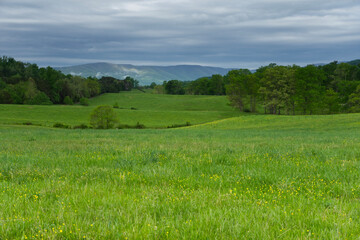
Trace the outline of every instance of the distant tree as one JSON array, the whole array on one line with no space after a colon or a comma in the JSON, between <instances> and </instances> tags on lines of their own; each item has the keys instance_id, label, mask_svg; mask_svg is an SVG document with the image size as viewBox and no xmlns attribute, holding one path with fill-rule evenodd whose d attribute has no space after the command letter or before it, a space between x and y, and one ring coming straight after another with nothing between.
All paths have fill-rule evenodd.
<instances>
[{"instance_id":1,"label":"distant tree","mask_svg":"<svg viewBox=\"0 0 360 240\"><path fill-rule=\"evenodd\" d=\"M347 104L349 108L349 112L360 112L360 83L357 87L355 92L350 95L349 99Z\"/></svg>"},{"instance_id":2,"label":"distant tree","mask_svg":"<svg viewBox=\"0 0 360 240\"><path fill-rule=\"evenodd\" d=\"M149 86L149 88L154 89L156 85L157 86L158 85L154 82L152 82Z\"/></svg>"},{"instance_id":3,"label":"distant tree","mask_svg":"<svg viewBox=\"0 0 360 240\"><path fill-rule=\"evenodd\" d=\"M338 93L340 101L342 104L346 104L348 101L351 94L355 92L357 87L360 83L360 81L342 80L341 80L337 82L337 90L336 92Z\"/></svg>"},{"instance_id":4,"label":"distant tree","mask_svg":"<svg viewBox=\"0 0 360 240\"><path fill-rule=\"evenodd\" d=\"M245 85L247 89L247 93L249 97L250 104L250 108L251 112L256 112L256 108L257 100L259 94L259 90L260 86L258 77L254 74L253 74L246 76L246 83Z\"/></svg>"},{"instance_id":5,"label":"distant tree","mask_svg":"<svg viewBox=\"0 0 360 240\"><path fill-rule=\"evenodd\" d=\"M154 87L154 93L157 94L164 94L165 93L164 86L162 85L158 85Z\"/></svg>"},{"instance_id":6,"label":"distant tree","mask_svg":"<svg viewBox=\"0 0 360 240\"><path fill-rule=\"evenodd\" d=\"M90 77L86 79L85 84L86 82L87 91L89 95L89 97L93 97L99 95L101 91L101 87L100 84L96 78L92 78Z\"/></svg>"},{"instance_id":7,"label":"distant tree","mask_svg":"<svg viewBox=\"0 0 360 240\"><path fill-rule=\"evenodd\" d=\"M232 105L242 111L244 110L246 99L248 94L248 90L245 83L247 81L247 77L252 74L251 73L248 69L241 69L237 70L230 70L226 76L227 80L229 83L226 87L226 93Z\"/></svg>"},{"instance_id":8,"label":"distant tree","mask_svg":"<svg viewBox=\"0 0 360 240\"><path fill-rule=\"evenodd\" d=\"M208 94L209 95L222 95L225 93L225 89L223 76L222 76L218 74L214 74L216 75L211 75L213 76L209 79Z\"/></svg>"},{"instance_id":9,"label":"distant tree","mask_svg":"<svg viewBox=\"0 0 360 240\"><path fill-rule=\"evenodd\" d=\"M209 95L210 78L208 77L203 77L191 82L189 85L187 90L189 94L200 95Z\"/></svg>"},{"instance_id":10,"label":"distant tree","mask_svg":"<svg viewBox=\"0 0 360 240\"><path fill-rule=\"evenodd\" d=\"M335 90L336 90L333 86L332 82L334 81L335 77L335 71L337 67L338 63L337 61L334 61L330 63L322 66L319 66L319 69L323 70L325 75L325 80L324 78L323 86L328 89L331 88Z\"/></svg>"},{"instance_id":11,"label":"distant tree","mask_svg":"<svg viewBox=\"0 0 360 240\"><path fill-rule=\"evenodd\" d=\"M24 63L8 57L0 57L0 77L2 80L0 85L1 95L1 102L21 104L28 104L36 96L41 96L40 92L45 93L50 99L52 103L63 103L66 96L68 96L75 102L79 101L83 97L87 98L99 95L100 93L100 82L95 78L91 78L85 79L79 76L65 75L58 71L50 67L44 68L40 68L35 64Z\"/></svg>"},{"instance_id":12,"label":"distant tree","mask_svg":"<svg viewBox=\"0 0 360 240\"><path fill-rule=\"evenodd\" d=\"M30 79L26 82L24 82L25 95L25 99L24 103L29 100L33 99L39 92L40 91L36 88L36 84L35 82L32 78L28 78Z\"/></svg>"},{"instance_id":13,"label":"distant tree","mask_svg":"<svg viewBox=\"0 0 360 240\"><path fill-rule=\"evenodd\" d=\"M19 84L11 85L13 84L8 84L5 90L10 96L10 103L17 104L23 104L25 97L25 92L24 85L21 83L17 83Z\"/></svg>"},{"instance_id":14,"label":"distant tree","mask_svg":"<svg viewBox=\"0 0 360 240\"><path fill-rule=\"evenodd\" d=\"M11 95L8 88L2 88L4 89L0 89L0 104L12 104L13 102Z\"/></svg>"},{"instance_id":15,"label":"distant tree","mask_svg":"<svg viewBox=\"0 0 360 240\"><path fill-rule=\"evenodd\" d=\"M26 65L25 63L24 78L27 79L31 78L34 79L38 79L39 77L39 69L37 65L35 64L31 64L27 63Z\"/></svg>"},{"instance_id":16,"label":"distant tree","mask_svg":"<svg viewBox=\"0 0 360 240\"><path fill-rule=\"evenodd\" d=\"M65 78L65 75L58 71L50 67L46 67L48 68L41 68L39 71L39 78L35 80L38 89L46 94L50 99L53 103L60 103L60 98L58 86L56 83L59 80Z\"/></svg>"},{"instance_id":17,"label":"distant tree","mask_svg":"<svg viewBox=\"0 0 360 240\"><path fill-rule=\"evenodd\" d=\"M2 79L0 76L0 90L5 89L7 85Z\"/></svg>"},{"instance_id":18,"label":"distant tree","mask_svg":"<svg viewBox=\"0 0 360 240\"><path fill-rule=\"evenodd\" d=\"M331 88L335 91L339 93L339 97L342 104L346 104L348 100L350 95L355 91L356 87L359 83L360 78L360 68L357 67L346 63L339 63L341 64L337 64L332 76L332 78L330 84Z\"/></svg>"},{"instance_id":19,"label":"distant tree","mask_svg":"<svg viewBox=\"0 0 360 240\"><path fill-rule=\"evenodd\" d=\"M183 86L181 81L175 80L171 80L167 82L164 82L164 87L167 94L179 95L183 95L185 94L185 90Z\"/></svg>"},{"instance_id":20,"label":"distant tree","mask_svg":"<svg viewBox=\"0 0 360 240\"><path fill-rule=\"evenodd\" d=\"M64 99L64 104L69 105L73 105L74 104L72 99L68 96L67 95Z\"/></svg>"},{"instance_id":21,"label":"distant tree","mask_svg":"<svg viewBox=\"0 0 360 240\"><path fill-rule=\"evenodd\" d=\"M34 97L28 100L27 104L36 105L49 105L53 104L48 96L43 92L41 92L39 91Z\"/></svg>"},{"instance_id":22,"label":"distant tree","mask_svg":"<svg viewBox=\"0 0 360 240\"><path fill-rule=\"evenodd\" d=\"M346 80L352 81L356 80L357 74L358 74L358 70L357 66L354 66L347 63L341 63L339 64L338 64L334 72L335 76L335 78L339 80L343 80L348 81Z\"/></svg>"},{"instance_id":23,"label":"distant tree","mask_svg":"<svg viewBox=\"0 0 360 240\"><path fill-rule=\"evenodd\" d=\"M116 113L114 111L111 106L99 106L93 110L90 116L90 124L93 128L100 129L109 129L114 127L114 126L118 121Z\"/></svg>"},{"instance_id":24,"label":"distant tree","mask_svg":"<svg viewBox=\"0 0 360 240\"><path fill-rule=\"evenodd\" d=\"M275 67L267 68L264 72L263 77L260 82L261 86L259 89L259 91L262 95L265 108L267 110L272 114L281 114L281 110L284 109L289 113L293 105L293 101L292 97L294 92L294 70L292 67L278 66L273 66Z\"/></svg>"},{"instance_id":25,"label":"distant tree","mask_svg":"<svg viewBox=\"0 0 360 240\"><path fill-rule=\"evenodd\" d=\"M134 79L135 78L133 78L129 76L128 76L123 80L126 82L130 83L130 89L127 90L131 90L133 88L138 88L139 86L139 81Z\"/></svg>"},{"instance_id":26,"label":"distant tree","mask_svg":"<svg viewBox=\"0 0 360 240\"><path fill-rule=\"evenodd\" d=\"M101 88L101 93L118 93L122 88L120 81L118 79L111 77L102 77L99 81Z\"/></svg>"},{"instance_id":27,"label":"distant tree","mask_svg":"<svg viewBox=\"0 0 360 240\"><path fill-rule=\"evenodd\" d=\"M138 81L137 81L130 77L126 77L124 80L119 80L120 86L120 91L131 91L134 87L134 86L138 87Z\"/></svg>"},{"instance_id":28,"label":"distant tree","mask_svg":"<svg viewBox=\"0 0 360 240\"><path fill-rule=\"evenodd\" d=\"M338 93L336 92L332 89L329 89L325 91L325 94L322 101L321 108L322 108L324 113L327 114L331 114L338 113L340 110L340 103Z\"/></svg>"},{"instance_id":29,"label":"distant tree","mask_svg":"<svg viewBox=\"0 0 360 240\"><path fill-rule=\"evenodd\" d=\"M80 100L80 104L84 106L89 106L89 99L84 97L83 96Z\"/></svg>"},{"instance_id":30,"label":"distant tree","mask_svg":"<svg viewBox=\"0 0 360 240\"><path fill-rule=\"evenodd\" d=\"M324 72L320 69L312 65L308 65L308 66L297 69L295 73L295 90L296 88L295 98L297 106L301 109L303 114L307 114L307 113L311 114L315 112L319 106L322 99L322 96L324 92L322 85L326 77L325 76Z\"/></svg>"}]
</instances>

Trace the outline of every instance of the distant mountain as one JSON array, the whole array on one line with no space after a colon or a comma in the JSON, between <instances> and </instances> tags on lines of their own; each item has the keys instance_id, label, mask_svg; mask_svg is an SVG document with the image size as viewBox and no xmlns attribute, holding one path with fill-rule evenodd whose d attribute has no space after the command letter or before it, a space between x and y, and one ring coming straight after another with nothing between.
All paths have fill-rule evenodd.
<instances>
[{"instance_id":1,"label":"distant mountain","mask_svg":"<svg viewBox=\"0 0 360 240\"><path fill-rule=\"evenodd\" d=\"M355 65L355 66L359 64L360 64L360 59L356 59L358 60L346 61L338 61L338 63L347 63L351 65ZM319 66L323 66L328 64L330 63L317 63L312 65Z\"/></svg>"},{"instance_id":2,"label":"distant mountain","mask_svg":"<svg viewBox=\"0 0 360 240\"><path fill-rule=\"evenodd\" d=\"M146 85L152 82L161 83L164 81L173 80L190 81L202 77L217 74L226 75L230 69L215 67L210 67L195 65L160 66L136 66L128 64L93 63L92 64L88 64L66 67L58 67L54 69L59 70L65 74L78 75L84 77L94 76L100 78L103 76L111 76L120 79L124 79L127 75L137 80L142 84Z\"/></svg>"},{"instance_id":3,"label":"distant mountain","mask_svg":"<svg viewBox=\"0 0 360 240\"><path fill-rule=\"evenodd\" d=\"M359 65L360 63L360 59L356 59L358 60L354 60L346 63L353 65Z\"/></svg>"}]
</instances>

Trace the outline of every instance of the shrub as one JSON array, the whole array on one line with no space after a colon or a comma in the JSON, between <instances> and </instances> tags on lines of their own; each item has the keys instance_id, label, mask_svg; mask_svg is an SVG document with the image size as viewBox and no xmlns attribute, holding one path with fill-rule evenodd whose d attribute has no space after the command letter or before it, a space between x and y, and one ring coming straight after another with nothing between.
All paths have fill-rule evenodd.
<instances>
[{"instance_id":1,"label":"shrub","mask_svg":"<svg viewBox=\"0 0 360 240\"><path fill-rule=\"evenodd\" d=\"M138 122L137 123L136 125L122 124L120 124L116 127L119 129L145 129L146 127L145 125Z\"/></svg>"},{"instance_id":2,"label":"shrub","mask_svg":"<svg viewBox=\"0 0 360 240\"><path fill-rule=\"evenodd\" d=\"M55 128L63 128L67 129L71 128L71 127L65 124L61 123L56 123L52 126Z\"/></svg>"},{"instance_id":3,"label":"shrub","mask_svg":"<svg viewBox=\"0 0 360 240\"><path fill-rule=\"evenodd\" d=\"M117 102L116 101L113 106L113 108L117 108L118 110L119 106Z\"/></svg>"},{"instance_id":4,"label":"shrub","mask_svg":"<svg viewBox=\"0 0 360 240\"><path fill-rule=\"evenodd\" d=\"M37 126L43 126L41 124L37 123L27 122L23 122L22 125L32 126L30 125Z\"/></svg>"},{"instance_id":5,"label":"shrub","mask_svg":"<svg viewBox=\"0 0 360 240\"><path fill-rule=\"evenodd\" d=\"M83 98L80 99L80 104L84 106L89 106L89 102L88 98L83 97Z\"/></svg>"},{"instance_id":6,"label":"shrub","mask_svg":"<svg viewBox=\"0 0 360 240\"><path fill-rule=\"evenodd\" d=\"M32 99L29 100L25 103L32 105L49 105L53 104L48 96L43 92L39 92L39 93L35 95Z\"/></svg>"},{"instance_id":7,"label":"shrub","mask_svg":"<svg viewBox=\"0 0 360 240\"><path fill-rule=\"evenodd\" d=\"M64 99L64 104L69 105L73 105L73 100L68 96L67 95Z\"/></svg>"},{"instance_id":8,"label":"shrub","mask_svg":"<svg viewBox=\"0 0 360 240\"><path fill-rule=\"evenodd\" d=\"M100 129L109 129L114 127L114 126L118 121L116 114L113 109L109 106L98 106L98 107L94 109L90 116L90 124L93 128Z\"/></svg>"},{"instance_id":9,"label":"shrub","mask_svg":"<svg viewBox=\"0 0 360 240\"><path fill-rule=\"evenodd\" d=\"M136 129L144 129L145 127L145 125L144 124L140 124L138 121L137 124L135 126Z\"/></svg>"},{"instance_id":10,"label":"shrub","mask_svg":"<svg viewBox=\"0 0 360 240\"><path fill-rule=\"evenodd\" d=\"M81 125L77 125L72 128L75 129L87 129L90 127L85 124L79 124Z\"/></svg>"},{"instance_id":11,"label":"shrub","mask_svg":"<svg viewBox=\"0 0 360 240\"><path fill-rule=\"evenodd\" d=\"M184 123L186 124L174 124L170 126L167 126L167 128L177 128L182 127L191 126L191 123L189 122Z\"/></svg>"}]
</instances>

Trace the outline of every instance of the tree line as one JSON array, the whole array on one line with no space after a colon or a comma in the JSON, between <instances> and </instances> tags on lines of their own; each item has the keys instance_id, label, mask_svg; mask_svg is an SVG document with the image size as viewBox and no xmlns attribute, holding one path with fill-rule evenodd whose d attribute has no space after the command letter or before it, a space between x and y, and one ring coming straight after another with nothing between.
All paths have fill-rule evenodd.
<instances>
[{"instance_id":1,"label":"tree line","mask_svg":"<svg viewBox=\"0 0 360 240\"><path fill-rule=\"evenodd\" d=\"M340 63L335 61L325 65L309 65L304 67L296 66L279 66L273 63L259 68L254 72L247 69L238 69L229 71L225 76L217 75L200 78L194 81L181 81L175 80L165 81L160 85L153 83L147 88L153 88L156 93L206 95L227 95L232 105L241 111L248 112L262 112L272 114L328 114L344 112L360 112L360 62ZM111 77L103 77L99 79L92 77L85 78L78 76L66 75L50 67L40 68L35 64L24 63L9 57L1 57L0 62L0 103L5 104L71 104L77 101L86 105L87 99L105 93L116 93L122 91L129 91L134 88L141 88L138 81L130 77L121 80Z\"/></svg>"},{"instance_id":2,"label":"tree line","mask_svg":"<svg viewBox=\"0 0 360 240\"><path fill-rule=\"evenodd\" d=\"M103 77L99 79L92 77L85 78L78 76L66 75L50 67L40 68L35 64L25 63L5 56L0 59L0 104L71 104L75 102L86 102L86 99L96 96L103 93L116 93L122 91L129 91L133 88L138 87L138 82L129 76L122 80L111 77Z\"/></svg>"},{"instance_id":3,"label":"tree line","mask_svg":"<svg viewBox=\"0 0 360 240\"><path fill-rule=\"evenodd\" d=\"M273 63L259 68L253 72L247 69L230 70L225 76L217 75L210 77L205 77L189 82L183 82L176 80L166 81L162 85L152 86L158 93L177 94L214 95L227 95L232 105L241 111L250 112L258 112L260 107L264 108L260 111L271 114L328 114L344 112L360 112L360 63L356 61L350 63L339 63L335 61L328 64L319 66L309 65L304 67L296 66L279 66Z\"/></svg>"}]
</instances>

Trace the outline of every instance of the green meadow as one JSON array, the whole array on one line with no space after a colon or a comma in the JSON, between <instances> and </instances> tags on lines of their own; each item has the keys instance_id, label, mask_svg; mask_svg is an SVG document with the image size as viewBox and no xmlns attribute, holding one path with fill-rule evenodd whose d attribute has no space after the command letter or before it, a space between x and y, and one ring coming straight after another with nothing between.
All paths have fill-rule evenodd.
<instances>
[{"instance_id":1,"label":"green meadow","mask_svg":"<svg viewBox=\"0 0 360 240\"><path fill-rule=\"evenodd\" d=\"M25 105L0 105L0 124L18 124L31 123L51 127L56 123L60 123L72 126L83 124L89 124L89 118L90 114L96 106L103 105L108 105L113 106L116 102L120 108L114 109L118 115L120 124L134 125L138 122L145 125L148 128L165 128L172 125L189 123L192 124L198 124L241 115L229 105L226 96L204 96L151 94L138 91L132 91L130 92L122 92L118 94L104 94L89 100L89 106L73 105L57 105L47 106Z\"/></svg>"},{"instance_id":2,"label":"green meadow","mask_svg":"<svg viewBox=\"0 0 360 240\"><path fill-rule=\"evenodd\" d=\"M36 106L0 105L0 239L360 239L360 114L352 114L321 116L294 116L240 115L226 105L226 98L190 96L163 96L135 93L106 95L93 99L88 107L76 106ZM118 110L119 118L133 123L126 114L140 114L144 119L136 120L152 127L162 127L173 123L172 115L182 123L190 113L194 113L192 123L204 123L188 127L173 129L74 130L49 128L54 121L72 124L86 122L87 115L95 105L114 104L115 98L122 109ZM39 123L43 126L31 126L19 125L24 121ZM155 113L159 113L159 122L164 113L162 122L158 123L153 117ZM29 115L20 114L27 107Z\"/></svg>"}]
</instances>

